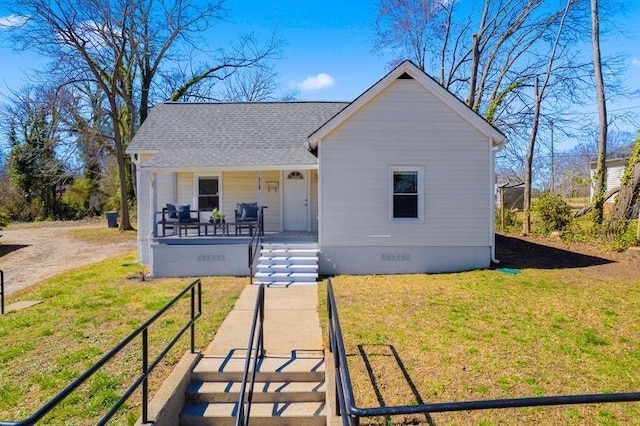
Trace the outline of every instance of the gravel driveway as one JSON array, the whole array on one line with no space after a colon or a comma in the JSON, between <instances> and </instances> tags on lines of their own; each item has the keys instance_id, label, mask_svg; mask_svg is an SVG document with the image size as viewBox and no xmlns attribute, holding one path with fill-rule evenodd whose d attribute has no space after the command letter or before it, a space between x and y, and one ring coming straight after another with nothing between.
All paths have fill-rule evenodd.
<instances>
[{"instance_id":1,"label":"gravel driveway","mask_svg":"<svg viewBox=\"0 0 640 426\"><path fill-rule=\"evenodd\" d=\"M72 233L72 229L85 228L103 228L107 225L102 221L88 223L82 222L53 222L29 226L11 226L2 230L2 236L0 240L0 269L4 271L6 295L39 283L51 277L72 269L99 261L120 253L136 249L136 242L134 238L129 241L108 242L100 241L88 241L75 238Z\"/></svg>"}]
</instances>

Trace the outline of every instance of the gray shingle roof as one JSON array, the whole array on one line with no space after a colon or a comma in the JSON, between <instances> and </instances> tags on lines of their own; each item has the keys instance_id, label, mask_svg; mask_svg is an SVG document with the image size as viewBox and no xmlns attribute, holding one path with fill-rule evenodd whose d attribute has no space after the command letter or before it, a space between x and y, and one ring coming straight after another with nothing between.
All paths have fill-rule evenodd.
<instances>
[{"instance_id":1,"label":"gray shingle roof","mask_svg":"<svg viewBox=\"0 0 640 426\"><path fill-rule=\"evenodd\" d=\"M316 164L317 160L308 150L307 137L346 106L346 102L269 102L265 103L166 103L155 106L127 149L127 153L155 152L155 157L145 165L154 167L250 167Z\"/></svg>"}]
</instances>

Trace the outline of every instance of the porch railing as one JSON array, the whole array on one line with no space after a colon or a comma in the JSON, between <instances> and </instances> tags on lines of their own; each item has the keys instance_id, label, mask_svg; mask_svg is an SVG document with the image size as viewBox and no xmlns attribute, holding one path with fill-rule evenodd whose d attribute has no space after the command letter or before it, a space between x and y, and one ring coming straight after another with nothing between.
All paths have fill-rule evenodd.
<instances>
[{"instance_id":1,"label":"porch railing","mask_svg":"<svg viewBox=\"0 0 640 426\"><path fill-rule=\"evenodd\" d=\"M329 349L334 355L334 359L336 406L336 415L341 416L343 425L358 425L361 417L371 417L416 414L426 414L440 412L445 412L529 407L584 404L640 401L640 392L574 395L486 400L421 404L406 406L396 406L361 408L356 406L350 377L339 319L331 280L329 279L327 285L327 300L329 343Z\"/></svg>"},{"instance_id":2,"label":"porch railing","mask_svg":"<svg viewBox=\"0 0 640 426\"><path fill-rule=\"evenodd\" d=\"M236 417L236 426L244 426L249 424L250 413L253 396L256 375L258 368L260 359L264 358L265 353L264 346L264 315L265 293L265 286L259 285L258 289L249 339L245 361ZM249 373L251 376L249 382Z\"/></svg>"},{"instance_id":3,"label":"porch railing","mask_svg":"<svg viewBox=\"0 0 640 426\"><path fill-rule=\"evenodd\" d=\"M92 366L28 418L18 421L0 421L0 426L32 425L40 420L93 375L137 337L141 336L142 353L141 372L118 400L97 424L105 425L128 399L138 387L142 386L141 405L141 416L142 424L148 423L148 377L159 363L184 334L188 330L190 330L190 347L191 353L195 353L195 322L202 314L202 295L201 282L199 278L185 288L161 309L106 354ZM179 330L155 359L149 363L148 330L151 325L167 311L173 307L186 293L190 293L190 317L187 323Z\"/></svg>"},{"instance_id":4,"label":"porch railing","mask_svg":"<svg viewBox=\"0 0 640 426\"><path fill-rule=\"evenodd\" d=\"M264 236L264 209L268 207L262 206L259 210L257 223L256 230L253 235L248 247L248 266L249 270L250 284L253 284L254 270L257 259L263 244Z\"/></svg>"}]
</instances>

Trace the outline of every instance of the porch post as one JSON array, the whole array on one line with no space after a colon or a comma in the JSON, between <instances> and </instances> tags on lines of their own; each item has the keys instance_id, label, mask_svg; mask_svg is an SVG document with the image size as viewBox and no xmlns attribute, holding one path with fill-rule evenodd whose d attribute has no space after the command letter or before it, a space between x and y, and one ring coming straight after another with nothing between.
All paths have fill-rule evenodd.
<instances>
[{"instance_id":1,"label":"porch post","mask_svg":"<svg viewBox=\"0 0 640 426\"><path fill-rule=\"evenodd\" d=\"M156 216L157 206L157 173L152 172L150 178L151 176L151 190L150 205L151 203L150 210L151 218L152 234L154 238L158 236L156 220L157 220Z\"/></svg>"},{"instance_id":2,"label":"porch post","mask_svg":"<svg viewBox=\"0 0 640 426\"><path fill-rule=\"evenodd\" d=\"M262 172L260 171L258 172L257 183L257 202L259 207L263 207L262 187Z\"/></svg>"}]
</instances>

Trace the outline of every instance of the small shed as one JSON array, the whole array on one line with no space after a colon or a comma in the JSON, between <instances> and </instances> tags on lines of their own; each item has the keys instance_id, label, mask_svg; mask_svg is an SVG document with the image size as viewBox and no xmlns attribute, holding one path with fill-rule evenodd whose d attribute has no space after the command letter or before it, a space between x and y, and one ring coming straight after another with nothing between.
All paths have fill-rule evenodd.
<instances>
[{"instance_id":1,"label":"small shed","mask_svg":"<svg viewBox=\"0 0 640 426\"><path fill-rule=\"evenodd\" d=\"M510 210L523 210L524 202L524 183L505 183L507 184L498 185L496 197L497 196L496 200L498 208Z\"/></svg>"}]
</instances>

